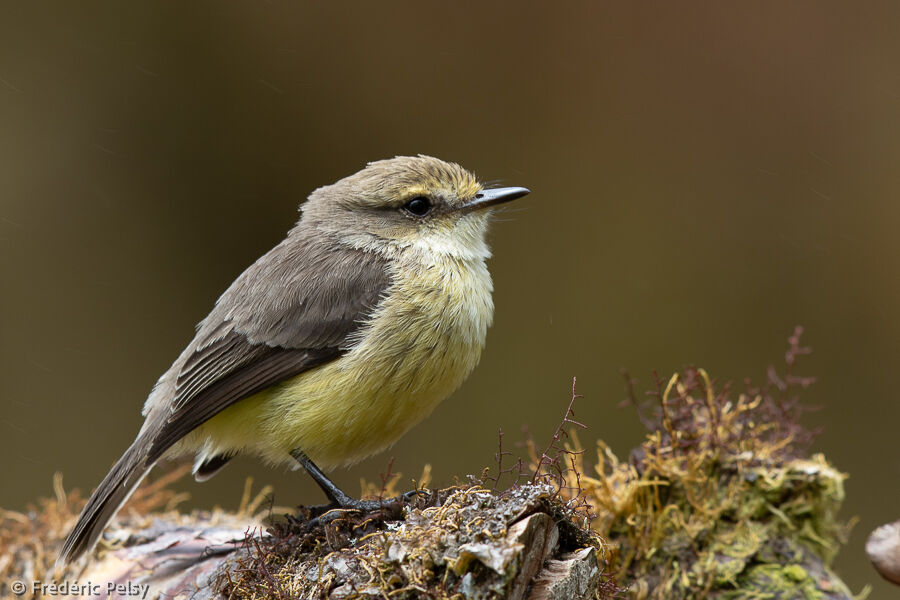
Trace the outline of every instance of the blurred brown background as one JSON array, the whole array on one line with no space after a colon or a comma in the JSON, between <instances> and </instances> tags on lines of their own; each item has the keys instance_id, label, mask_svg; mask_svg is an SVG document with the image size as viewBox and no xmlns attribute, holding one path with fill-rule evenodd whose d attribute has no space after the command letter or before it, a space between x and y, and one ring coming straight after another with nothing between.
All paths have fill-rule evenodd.
<instances>
[{"instance_id":1,"label":"blurred brown background","mask_svg":"<svg viewBox=\"0 0 900 600\"><path fill-rule=\"evenodd\" d=\"M387 453L334 476L351 491L360 477L375 479L394 455L394 469L413 477L430 461L439 484L491 464L499 426L514 440L523 424L546 440L565 407L572 375L585 395L576 414L591 427L581 439L605 438L623 457L643 436L633 411L616 407L624 395L619 369L626 366L646 389L654 369L665 375L694 362L721 380L763 377L767 364L780 363L789 332L801 323L815 352L799 369L820 379L805 398L824 407L809 420L826 428L815 446L850 475L845 515L861 517L837 568L855 590L872 582L875 598L892 597L896 590L881 583L863 555L863 540L874 525L900 517L895 378L900 347L900 202L900 5L895 3L779 2L721 6L661 2L654 6L418 3L397 4L191 3L4 3L0 9L0 435L3 482L0 506L18 509L49 490L53 471L64 471L66 485L91 489L133 438L148 389L191 338L192 328L234 276L280 239L296 218L296 206L311 190L360 169L367 160L423 152L463 163L484 178L534 190L492 230L497 315L481 365L461 390ZM242 459L206 485L182 482L196 504L236 506L245 476L276 484L276 503L319 502L321 496L308 479Z\"/></svg>"}]
</instances>

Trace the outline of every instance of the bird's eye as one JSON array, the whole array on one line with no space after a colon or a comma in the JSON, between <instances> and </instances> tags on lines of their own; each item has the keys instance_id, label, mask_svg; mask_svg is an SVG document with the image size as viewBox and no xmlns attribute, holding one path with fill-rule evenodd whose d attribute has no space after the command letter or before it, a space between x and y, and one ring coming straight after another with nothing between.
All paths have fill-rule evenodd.
<instances>
[{"instance_id":1,"label":"bird's eye","mask_svg":"<svg viewBox=\"0 0 900 600\"><path fill-rule=\"evenodd\" d=\"M406 212L417 217L423 217L432 211L432 203L428 198L421 196L417 196L405 203L402 208Z\"/></svg>"}]
</instances>

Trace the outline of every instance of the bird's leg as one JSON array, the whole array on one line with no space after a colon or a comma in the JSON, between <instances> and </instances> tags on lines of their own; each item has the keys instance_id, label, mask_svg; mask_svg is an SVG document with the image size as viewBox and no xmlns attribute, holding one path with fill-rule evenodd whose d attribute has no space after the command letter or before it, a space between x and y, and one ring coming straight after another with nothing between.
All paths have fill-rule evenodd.
<instances>
[{"instance_id":1,"label":"bird's leg","mask_svg":"<svg viewBox=\"0 0 900 600\"><path fill-rule=\"evenodd\" d=\"M320 487L334 507L347 508L355 501L334 484L302 450L298 449L294 449L290 453L293 458L300 464Z\"/></svg>"},{"instance_id":2,"label":"bird's leg","mask_svg":"<svg viewBox=\"0 0 900 600\"><path fill-rule=\"evenodd\" d=\"M308 517L312 519L306 523L307 531L341 517L340 509L359 511L365 513L381 513L383 519L391 520L400 518L402 513L402 507L404 503L417 496L425 494L424 490L414 490L401 494L398 498L373 500L358 500L349 496L334 484L302 450L294 449L290 453L293 458L298 461L320 487L331 502L327 505L323 505L308 507Z\"/></svg>"},{"instance_id":3,"label":"bird's leg","mask_svg":"<svg viewBox=\"0 0 900 600\"><path fill-rule=\"evenodd\" d=\"M290 453L293 458L298 461L320 487L330 501L329 505L322 507L312 507L314 514L321 514L335 508L357 510L365 512L378 511L384 509L386 504L390 503L394 500L360 500L352 498L335 485L301 449L294 449Z\"/></svg>"}]
</instances>

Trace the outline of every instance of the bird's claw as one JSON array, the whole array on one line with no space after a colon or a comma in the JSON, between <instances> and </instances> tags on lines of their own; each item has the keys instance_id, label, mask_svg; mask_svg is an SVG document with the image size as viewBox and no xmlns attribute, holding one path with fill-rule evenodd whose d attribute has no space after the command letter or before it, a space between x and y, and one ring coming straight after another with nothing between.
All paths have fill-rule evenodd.
<instances>
[{"instance_id":1,"label":"bird's claw","mask_svg":"<svg viewBox=\"0 0 900 600\"><path fill-rule=\"evenodd\" d=\"M327 524L349 513L379 513L387 517L399 517L403 505L416 498L429 496L429 492L421 489L415 489L403 493L393 498L378 500L359 500L351 498L343 498L341 503L334 502L323 505L318 505L305 508L305 517L309 519L306 525L306 530L310 531L318 526Z\"/></svg>"},{"instance_id":2,"label":"bird's claw","mask_svg":"<svg viewBox=\"0 0 900 600\"><path fill-rule=\"evenodd\" d=\"M417 497L427 497L431 494L426 490L422 489L415 489L402 493L401 497L405 503Z\"/></svg>"}]
</instances>

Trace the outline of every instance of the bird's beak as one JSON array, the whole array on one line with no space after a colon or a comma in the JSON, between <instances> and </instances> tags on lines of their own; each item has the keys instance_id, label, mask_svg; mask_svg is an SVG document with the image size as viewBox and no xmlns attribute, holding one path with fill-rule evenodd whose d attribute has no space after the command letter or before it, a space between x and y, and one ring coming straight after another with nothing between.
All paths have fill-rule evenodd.
<instances>
[{"instance_id":1,"label":"bird's beak","mask_svg":"<svg viewBox=\"0 0 900 600\"><path fill-rule=\"evenodd\" d=\"M520 198L530 193L529 189L522 187L507 187L505 188L485 189L477 193L471 201L460 207L460 212L467 212L484 209L491 207Z\"/></svg>"}]
</instances>

